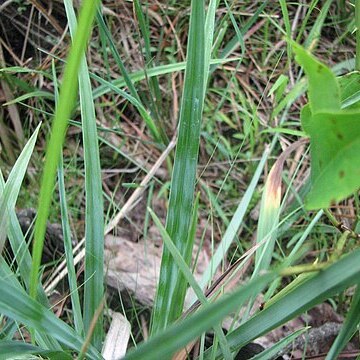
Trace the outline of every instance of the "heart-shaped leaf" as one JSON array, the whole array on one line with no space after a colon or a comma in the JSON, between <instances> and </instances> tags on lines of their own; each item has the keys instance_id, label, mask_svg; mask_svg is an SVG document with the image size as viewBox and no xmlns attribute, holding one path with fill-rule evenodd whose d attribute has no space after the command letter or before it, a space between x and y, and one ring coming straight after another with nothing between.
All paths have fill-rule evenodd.
<instances>
[{"instance_id":1,"label":"heart-shaped leaf","mask_svg":"<svg viewBox=\"0 0 360 360\"><path fill-rule=\"evenodd\" d=\"M315 209L329 207L330 203L340 201L347 197L360 188L360 159L358 155L360 148L360 102L360 72L354 72L340 78L336 78L333 72L299 45L293 43L296 59L303 68L308 78L309 86L308 92L309 102L301 111L301 122L304 130L310 136L311 156L311 189L306 200L306 208Z\"/></svg>"}]
</instances>

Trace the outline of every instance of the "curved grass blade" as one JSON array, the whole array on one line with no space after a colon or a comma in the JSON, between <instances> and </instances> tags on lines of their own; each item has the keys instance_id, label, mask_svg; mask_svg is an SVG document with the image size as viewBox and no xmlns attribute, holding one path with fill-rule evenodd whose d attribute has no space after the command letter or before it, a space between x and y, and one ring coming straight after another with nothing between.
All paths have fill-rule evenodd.
<instances>
[{"instance_id":1,"label":"curved grass blade","mask_svg":"<svg viewBox=\"0 0 360 360\"><path fill-rule=\"evenodd\" d=\"M204 96L204 0L192 0L191 8L189 38L188 47L187 62L179 123L179 135L176 148L175 160L172 178L166 228L167 232L187 264L190 262L192 249L188 250L187 237L188 231L191 221L199 144L201 120ZM182 313L187 284L186 280L180 272L166 247L164 246L158 288L154 306L152 322L152 334L159 332L177 319Z\"/></svg>"},{"instance_id":2,"label":"curved grass blade","mask_svg":"<svg viewBox=\"0 0 360 360\"><path fill-rule=\"evenodd\" d=\"M64 71L63 82L61 87L58 106L56 108L51 137L47 146L45 163L43 173L39 199L38 214L35 226L35 231L33 249L33 261L30 279L30 294L34 299L36 296L39 270L47 221L55 179L57 166L59 161L59 157L64 139L69 118L76 100L77 90L77 83L76 79L80 64L81 59L85 50L91 30L96 8L98 1L84 0L81 12L80 13L78 30L76 35L68 57L68 61Z\"/></svg>"},{"instance_id":3,"label":"curved grass blade","mask_svg":"<svg viewBox=\"0 0 360 360\"><path fill-rule=\"evenodd\" d=\"M100 83L107 86L110 89L123 97L136 107L139 113L145 122L151 133L155 141L162 144L162 139L159 131L155 123L149 113L138 99L127 93L116 86L112 83L103 79L96 75L91 76Z\"/></svg>"},{"instance_id":4,"label":"curved grass blade","mask_svg":"<svg viewBox=\"0 0 360 360\"><path fill-rule=\"evenodd\" d=\"M22 151L12 169L10 173L0 198L0 254L1 254L5 243L9 221L8 211L12 211L15 207L16 202L25 173L33 151L39 130L41 124L39 124Z\"/></svg>"},{"instance_id":5,"label":"curved grass blade","mask_svg":"<svg viewBox=\"0 0 360 360\"><path fill-rule=\"evenodd\" d=\"M52 312L30 297L22 290L9 283L6 279L0 278L1 297L0 298L0 313L4 314L38 331L38 332L50 335L69 348L78 351L81 349L84 339L77 335L73 329L64 322L56 317ZM88 357L91 359L101 359L101 356L94 347L90 347L88 350Z\"/></svg>"},{"instance_id":6,"label":"curved grass blade","mask_svg":"<svg viewBox=\"0 0 360 360\"><path fill-rule=\"evenodd\" d=\"M28 290L30 285L30 278L31 266L32 262L31 255L28 248L17 217L14 208L10 210L8 209L9 224L8 229L8 237L11 248L18 266L19 271L22 279ZM39 283L38 289L38 293L39 301L45 306L49 306L47 298L43 289ZM0 169L0 197L4 190L5 184L2 174Z\"/></svg>"},{"instance_id":7,"label":"curved grass blade","mask_svg":"<svg viewBox=\"0 0 360 360\"><path fill-rule=\"evenodd\" d=\"M101 174L98 142L95 111L89 74L85 55L82 54L78 75L82 124L83 143L84 147L85 177L86 208L85 223L85 275L84 296L83 313L84 329L87 334L91 329L91 324L92 320L102 303L104 295L104 229L103 206ZM74 8L71 0L66 0L64 3L68 19L71 35L74 42L76 41L75 33L77 25ZM103 336L103 317L101 312L93 330L92 344L101 350Z\"/></svg>"}]
</instances>

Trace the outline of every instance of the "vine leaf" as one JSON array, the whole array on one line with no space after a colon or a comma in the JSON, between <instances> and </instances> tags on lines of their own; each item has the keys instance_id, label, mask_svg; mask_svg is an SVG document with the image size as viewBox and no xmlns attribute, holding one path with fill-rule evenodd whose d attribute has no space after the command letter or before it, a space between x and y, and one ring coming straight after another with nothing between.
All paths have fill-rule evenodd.
<instances>
[{"instance_id":1,"label":"vine leaf","mask_svg":"<svg viewBox=\"0 0 360 360\"><path fill-rule=\"evenodd\" d=\"M303 67L308 79L308 93L309 103L312 114L319 112L332 111L338 111L341 107L340 88L338 83L336 77L330 69L319 61L303 48L299 44L293 43L296 61Z\"/></svg>"},{"instance_id":2,"label":"vine leaf","mask_svg":"<svg viewBox=\"0 0 360 360\"><path fill-rule=\"evenodd\" d=\"M293 43L297 62L303 67L308 79L308 95L309 103L301 110L301 121L303 129L310 137L311 171L311 188L305 202L306 208L310 210L329 207L331 203L340 201L352 194L360 188L360 139L360 74L356 72L348 74L337 79L333 72L299 45Z\"/></svg>"}]
</instances>

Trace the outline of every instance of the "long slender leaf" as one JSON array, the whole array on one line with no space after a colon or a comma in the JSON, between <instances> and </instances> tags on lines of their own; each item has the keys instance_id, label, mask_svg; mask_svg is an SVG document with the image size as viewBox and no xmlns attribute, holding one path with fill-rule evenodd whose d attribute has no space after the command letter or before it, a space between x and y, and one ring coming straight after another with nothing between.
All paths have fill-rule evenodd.
<instances>
[{"instance_id":1,"label":"long slender leaf","mask_svg":"<svg viewBox=\"0 0 360 360\"><path fill-rule=\"evenodd\" d=\"M188 265L191 258L192 250L187 247L187 235L191 220L199 142L201 120L204 96L204 17L204 0L193 0L191 6L190 24L186 71L179 123L179 135L177 145L172 179L166 228L169 235ZM182 312L187 283L184 277L180 272L166 247L164 247L159 281L152 319L152 334L156 333L177 319Z\"/></svg>"},{"instance_id":2,"label":"long slender leaf","mask_svg":"<svg viewBox=\"0 0 360 360\"><path fill-rule=\"evenodd\" d=\"M76 334L74 330L64 322L56 317L52 312L30 297L22 290L7 281L6 279L0 278L1 297L0 298L0 312L30 327L34 328L40 332L51 335L64 345L71 349L78 351L81 349L84 340ZM88 356L92 359L101 359L101 355L91 345L88 350Z\"/></svg>"},{"instance_id":3,"label":"long slender leaf","mask_svg":"<svg viewBox=\"0 0 360 360\"><path fill-rule=\"evenodd\" d=\"M73 251L70 226L67 207L65 186L63 162L63 155L61 152L58 170L59 196L60 200L61 217L65 252L68 275L68 280L70 291L70 295L72 304L72 308L74 316L74 322L75 328L78 334L84 336L84 329L81 309L75 268L73 255ZM54 62L52 62L52 68L54 83L55 98L58 102L58 85Z\"/></svg>"},{"instance_id":4,"label":"long slender leaf","mask_svg":"<svg viewBox=\"0 0 360 360\"><path fill-rule=\"evenodd\" d=\"M86 208L85 225L85 277L83 313L84 321L84 330L89 333L92 320L101 304L104 296L104 229L103 204L101 174L97 133L95 110L92 95L92 91L86 59L83 53L78 75L82 124L83 143L84 147L85 175ZM66 0L64 3L69 23L70 31L73 41L76 42L75 33L77 25L74 8L71 0ZM101 349L103 334L103 317L101 312L94 328L92 342L98 349Z\"/></svg>"},{"instance_id":5,"label":"long slender leaf","mask_svg":"<svg viewBox=\"0 0 360 360\"><path fill-rule=\"evenodd\" d=\"M137 349L128 353L124 360L150 360L167 359L177 350L182 348L205 331L222 320L226 315L242 306L249 297L254 296L261 292L268 283L276 278L277 274L266 274L251 281L246 285L241 287L228 297L224 297L220 300L214 303L206 305L192 316L178 323L172 325L164 331L160 332L147 342L139 345Z\"/></svg>"},{"instance_id":6,"label":"long slender leaf","mask_svg":"<svg viewBox=\"0 0 360 360\"><path fill-rule=\"evenodd\" d=\"M210 263L203 274L200 284L202 288L211 280L217 268L220 264L228 250L231 245L232 244L241 225L246 212L264 167L266 161L269 154L269 149L264 152L262 157L255 171L254 175L241 200L235 212L215 253L210 261Z\"/></svg>"},{"instance_id":7,"label":"long slender leaf","mask_svg":"<svg viewBox=\"0 0 360 360\"><path fill-rule=\"evenodd\" d=\"M149 211L154 221L160 232L165 245L168 249L177 265L183 274L187 281L194 291L196 295L203 305L207 304L208 301L201 288L197 282L188 266L182 257L163 226L161 222L154 212L150 208ZM225 336L219 323L214 325L214 330L219 340L225 359L232 359L231 352L226 342Z\"/></svg>"},{"instance_id":8,"label":"long slender leaf","mask_svg":"<svg viewBox=\"0 0 360 360\"><path fill-rule=\"evenodd\" d=\"M38 133L40 128L40 124L39 124L19 156L10 173L0 198L0 255L3 249L7 233L8 223L9 225L8 211L12 211L15 207L16 202L25 173L31 156L34 148Z\"/></svg>"},{"instance_id":9,"label":"long slender leaf","mask_svg":"<svg viewBox=\"0 0 360 360\"><path fill-rule=\"evenodd\" d=\"M62 351L53 351L45 350L39 347L19 341L2 341L0 344L0 360L14 359L27 354L41 355L48 358L53 359L58 359L69 360L73 359L70 353L66 353Z\"/></svg>"},{"instance_id":10,"label":"long slender leaf","mask_svg":"<svg viewBox=\"0 0 360 360\"><path fill-rule=\"evenodd\" d=\"M249 342L259 337L298 315L310 309L317 304L342 291L350 286L358 283L360 274L360 268L359 264L360 258L360 249L358 249L327 268L318 272L318 273L299 285L291 292L263 310L240 326L235 330L227 335L228 342L232 350L236 351ZM210 359L211 349L208 349L206 353L205 359ZM222 356L219 351L217 359Z\"/></svg>"},{"instance_id":11,"label":"long slender leaf","mask_svg":"<svg viewBox=\"0 0 360 360\"><path fill-rule=\"evenodd\" d=\"M51 136L47 146L45 162L39 198L38 214L35 226L35 232L33 250L33 261L31 273L30 290L31 296L35 298L38 284L38 276L42 253L47 220L49 211L59 158L67 127L68 121L75 103L77 92L77 84L76 80L82 57L85 50L90 33L98 1L84 0L81 12L80 13L78 30L69 54L68 59L63 78L58 105L56 109Z\"/></svg>"}]
</instances>

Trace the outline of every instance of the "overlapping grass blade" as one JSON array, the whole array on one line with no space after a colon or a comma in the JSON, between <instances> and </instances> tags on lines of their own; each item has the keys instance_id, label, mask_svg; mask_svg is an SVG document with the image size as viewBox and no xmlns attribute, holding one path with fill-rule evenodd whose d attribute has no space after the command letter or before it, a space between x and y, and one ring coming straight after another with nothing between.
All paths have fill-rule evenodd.
<instances>
[{"instance_id":1,"label":"overlapping grass blade","mask_svg":"<svg viewBox=\"0 0 360 360\"><path fill-rule=\"evenodd\" d=\"M65 185L64 181L63 160L61 155L61 159L59 165L58 172L59 192L60 198L61 216L66 260L68 275L68 279L71 299L73 318L74 316L74 325L76 330L79 335L84 335L84 327L80 303L75 266L74 267L73 249L71 235L66 199Z\"/></svg>"},{"instance_id":2,"label":"overlapping grass blade","mask_svg":"<svg viewBox=\"0 0 360 360\"><path fill-rule=\"evenodd\" d=\"M35 232L33 250L33 261L31 273L30 290L31 296L35 298L38 282L38 276L42 253L47 220L49 211L59 158L67 127L68 121L74 106L77 93L77 75L82 57L85 50L90 33L95 12L98 1L84 0L80 14L78 30L69 54L63 77L63 81L60 92L59 102L56 110L50 139L47 146L45 162L39 198L38 214L35 226Z\"/></svg>"},{"instance_id":3,"label":"overlapping grass blade","mask_svg":"<svg viewBox=\"0 0 360 360\"><path fill-rule=\"evenodd\" d=\"M332 296L341 292L350 286L358 283L360 274L360 268L359 264L360 258L360 249L358 249L338 261L332 265L308 278L305 282L301 283L285 296L263 310L244 323L235 330L227 335L228 342L232 350L236 351L249 342L268 332L300 314L308 310ZM207 349L205 359L209 359L211 355L211 349ZM219 351L217 358L222 358Z\"/></svg>"},{"instance_id":4,"label":"overlapping grass blade","mask_svg":"<svg viewBox=\"0 0 360 360\"><path fill-rule=\"evenodd\" d=\"M85 276L84 295L83 314L84 328L85 332L89 332L92 320L102 303L104 295L104 228L103 207L102 186L97 132L95 111L89 74L85 56L83 53L78 75L82 124L83 143L84 149L86 206L85 225ZM101 349L103 334L103 317L101 312L93 330L92 343L99 349ZM64 3L69 23L70 31L73 40L75 43L76 18L72 2L73 1L67 0Z\"/></svg>"},{"instance_id":5,"label":"overlapping grass blade","mask_svg":"<svg viewBox=\"0 0 360 360\"><path fill-rule=\"evenodd\" d=\"M79 335L84 336L84 328L79 296L78 287L73 255L73 250L69 220L67 206L64 175L63 160L63 155L61 152L58 170L59 196L60 200L61 218L63 234L66 262L72 307L75 329ZM58 101L58 85L54 60L52 63L52 69L54 84L55 99Z\"/></svg>"},{"instance_id":6,"label":"overlapping grass blade","mask_svg":"<svg viewBox=\"0 0 360 360\"><path fill-rule=\"evenodd\" d=\"M123 77L123 81L126 85L129 90L131 95L141 103L140 98L133 84L133 81L127 72L120 55L112 38L112 36L103 18L102 14L100 10L98 10L96 15L96 19L98 23L100 31L104 34L107 40L110 47L111 52L117 65L118 66ZM117 86L121 87L125 85L118 84ZM98 97L94 93L94 98ZM99 95L100 96L103 94Z\"/></svg>"},{"instance_id":7,"label":"overlapping grass blade","mask_svg":"<svg viewBox=\"0 0 360 360\"><path fill-rule=\"evenodd\" d=\"M304 44L305 48L308 48L313 49L317 43L320 37L321 31L327 16L329 10L331 5L333 2L333 0L327 0L322 6L320 11L319 16L317 16L314 24L309 34L307 35L306 40Z\"/></svg>"},{"instance_id":8,"label":"overlapping grass blade","mask_svg":"<svg viewBox=\"0 0 360 360\"><path fill-rule=\"evenodd\" d=\"M6 238L9 221L9 216L8 218L9 211L12 211L15 207L16 202L25 173L31 156L34 148L38 133L40 128L40 124L39 124L19 156L10 173L0 198L0 255L3 249Z\"/></svg>"},{"instance_id":9,"label":"overlapping grass blade","mask_svg":"<svg viewBox=\"0 0 360 360\"><path fill-rule=\"evenodd\" d=\"M165 144L168 143L167 135L166 135L164 127L161 121L162 105L162 98L158 78L156 77L147 78L147 69L153 67L154 59L151 49L150 35L148 18L145 18L142 7L139 0L134 0L134 8L140 30L144 44L144 51L145 55L144 70L146 76L146 80L150 91L149 101L150 101L149 107L161 134L163 140Z\"/></svg>"},{"instance_id":10,"label":"overlapping grass blade","mask_svg":"<svg viewBox=\"0 0 360 360\"><path fill-rule=\"evenodd\" d=\"M256 169L253 177L250 183L245 192L243 197L238 206L233 216L217 249L204 273L200 282L200 286L203 288L210 282L217 269L227 252L233 242L240 227L249 205L264 167L266 161L269 154L269 148L264 152Z\"/></svg>"},{"instance_id":11,"label":"overlapping grass blade","mask_svg":"<svg viewBox=\"0 0 360 360\"><path fill-rule=\"evenodd\" d=\"M45 350L40 347L29 344L19 341L0 341L0 360L11 359L18 359L19 357L24 358L24 355L28 354L29 355L33 354L34 355L40 355L44 357L52 359L54 358L66 360L70 360L74 358L70 354L63 351L53 351Z\"/></svg>"},{"instance_id":12,"label":"overlapping grass blade","mask_svg":"<svg viewBox=\"0 0 360 360\"><path fill-rule=\"evenodd\" d=\"M161 223L161 222L154 212L150 208L149 211L156 225L159 230L163 240L165 246L166 246L178 267L179 268L189 284L191 286L199 300L204 305L208 303L208 301L202 290L191 272L190 268L186 263L169 236L166 230ZM227 344L225 336L220 325L215 323L214 330L218 339L223 352L224 358L228 360L232 359L231 352Z\"/></svg>"},{"instance_id":13,"label":"overlapping grass blade","mask_svg":"<svg viewBox=\"0 0 360 360\"><path fill-rule=\"evenodd\" d=\"M105 85L115 93L120 95L126 99L136 107L147 126L151 133L155 141L162 144L161 135L154 121L140 101L136 98L122 90L116 86L111 82L105 80L96 75L91 76L100 83Z\"/></svg>"},{"instance_id":14,"label":"overlapping grass blade","mask_svg":"<svg viewBox=\"0 0 360 360\"><path fill-rule=\"evenodd\" d=\"M11 248L14 255L15 259L11 259L16 261L22 280L25 284L28 290L30 285L30 275L31 269L32 259L23 234L17 217L14 208L12 209L7 209L7 215L9 219L8 230L8 237ZM43 289L39 284L38 289L38 294L39 300L43 305L48 306L48 301ZM5 186L5 182L2 175L1 170L0 171L0 198Z\"/></svg>"},{"instance_id":15,"label":"overlapping grass blade","mask_svg":"<svg viewBox=\"0 0 360 360\"><path fill-rule=\"evenodd\" d=\"M214 303L206 305L192 316L182 321L172 325L164 331L162 331L147 342L139 345L137 349L128 353L124 360L150 360L167 359L177 350L182 348L195 338L219 322L230 313L242 306L247 299L261 292L268 283L276 278L277 274L266 274L250 281L247 285L243 286L238 289L228 297L223 297L218 301Z\"/></svg>"},{"instance_id":16,"label":"overlapping grass blade","mask_svg":"<svg viewBox=\"0 0 360 360\"><path fill-rule=\"evenodd\" d=\"M175 160L172 178L166 228L167 232L187 264L189 264L192 251L188 249L187 238L188 231L191 221L199 144L201 120L204 97L204 24L204 0L193 0L191 4L190 26L184 86L179 122L179 135L176 148ZM152 335L165 328L179 317L182 312L187 284L186 280L180 272L169 251L164 246L159 280L152 318Z\"/></svg>"},{"instance_id":17,"label":"overlapping grass blade","mask_svg":"<svg viewBox=\"0 0 360 360\"><path fill-rule=\"evenodd\" d=\"M173 73L179 71L183 71L186 67L186 62L179 62L172 64L160 65L156 67L148 69L146 73L142 70L137 71L130 74L129 73L129 77L134 83L145 79L146 75L149 78ZM216 65L224 64L233 61L239 60L239 58L234 58L214 59L210 60L210 65L214 65L214 70L216 67ZM94 99L99 97L107 93L110 89L106 86L102 85L95 89L93 93ZM117 87L122 87L127 86L127 84L123 77L110 82Z\"/></svg>"},{"instance_id":18,"label":"overlapping grass blade","mask_svg":"<svg viewBox=\"0 0 360 360\"><path fill-rule=\"evenodd\" d=\"M52 312L30 297L20 288L16 287L5 279L1 278L0 281L0 286L2 290L0 301L0 312L42 333L52 336L67 347L78 351L81 349L84 339L76 334L74 330L64 322L56 317ZM88 357L91 359L101 359L101 356L94 347L90 346L88 350Z\"/></svg>"},{"instance_id":19,"label":"overlapping grass blade","mask_svg":"<svg viewBox=\"0 0 360 360\"><path fill-rule=\"evenodd\" d=\"M279 341L274 345L261 352L261 353L251 358L253 360L269 360L274 359L279 352L288 345L292 343L296 338L307 330L307 328L303 328L296 331L295 331L289 335Z\"/></svg>"}]
</instances>

